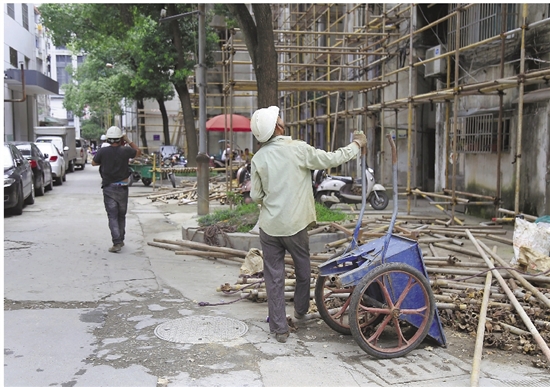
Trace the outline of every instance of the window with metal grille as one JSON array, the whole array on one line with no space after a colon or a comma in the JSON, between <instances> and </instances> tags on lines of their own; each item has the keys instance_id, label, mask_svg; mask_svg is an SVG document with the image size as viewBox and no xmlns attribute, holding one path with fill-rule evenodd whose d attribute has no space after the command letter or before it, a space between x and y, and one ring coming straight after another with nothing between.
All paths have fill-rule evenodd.
<instances>
[{"instance_id":1,"label":"window with metal grille","mask_svg":"<svg viewBox=\"0 0 550 387\"><path fill-rule=\"evenodd\" d=\"M479 3L474 5L459 13L460 19L460 47L465 47L474 43L499 35L502 29L503 14L506 13L506 23L505 30L508 31L517 28L518 12L518 4ZM450 51L455 49L456 39L456 15L449 19L448 47ZM449 13L457 9L457 4L449 4Z\"/></svg>"},{"instance_id":2,"label":"window with metal grille","mask_svg":"<svg viewBox=\"0 0 550 387\"><path fill-rule=\"evenodd\" d=\"M458 117L457 124L457 153L496 153L498 140L498 116L491 114L480 115L465 117ZM510 118L504 118L502 126L501 151L510 151ZM453 131L454 127L451 120L450 142L452 145L453 137Z\"/></svg>"},{"instance_id":3,"label":"window with metal grille","mask_svg":"<svg viewBox=\"0 0 550 387\"><path fill-rule=\"evenodd\" d=\"M14 4L15 3L7 3L7 12L9 16L13 19L15 19Z\"/></svg>"},{"instance_id":4,"label":"window with metal grille","mask_svg":"<svg viewBox=\"0 0 550 387\"><path fill-rule=\"evenodd\" d=\"M23 27L27 30L29 30L29 26L28 9L28 5L26 4L22 4L22 19Z\"/></svg>"},{"instance_id":5,"label":"window with metal grille","mask_svg":"<svg viewBox=\"0 0 550 387\"><path fill-rule=\"evenodd\" d=\"M65 68L72 63L72 59L70 55L56 55L56 61L57 81L60 86L69 83L71 79L70 75Z\"/></svg>"},{"instance_id":6,"label":"window with metal grille","mask_svg":"<svg viewBox=\"0 0 550 387\"><path fill-rule=\"evenodd\" d=\"M18 66L18 55L17 50L16 50L11 47L9 48L10 58L10 63L13 67L17 68Z\"/></svg>"}]
</instances>

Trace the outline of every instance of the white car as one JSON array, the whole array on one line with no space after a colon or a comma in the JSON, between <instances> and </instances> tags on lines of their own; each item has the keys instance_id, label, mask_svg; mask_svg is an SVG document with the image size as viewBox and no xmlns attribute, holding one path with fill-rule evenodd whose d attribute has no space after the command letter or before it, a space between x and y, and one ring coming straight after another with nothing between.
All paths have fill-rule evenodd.
<instances>
[{"instance_id":1,"label":"white car","mask_svg":"<svg viewBox=\"0 0 550 387\"><path fill-rule=\"evenodd\" d=\"M50 163L52 168L52 174L55 179L56 185L62 185L63 182L66 181L66 175L65 164L64 159L62 154L59 150L53 143L44 142L35 143L35 144L45 156Z\"/></svg>"}]
</instances>

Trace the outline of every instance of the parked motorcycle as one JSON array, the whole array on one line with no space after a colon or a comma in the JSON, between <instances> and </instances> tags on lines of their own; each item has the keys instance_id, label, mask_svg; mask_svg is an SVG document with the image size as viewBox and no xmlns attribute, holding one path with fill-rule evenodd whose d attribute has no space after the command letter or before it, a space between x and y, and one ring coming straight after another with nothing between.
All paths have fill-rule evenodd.
<instances>
[{"instance_id":1,"label":"parked motorcycle","mask_svg":"<svg viewBox=\"0 0 550 387\"><path fill-rule=\"evenodd\" d=\"M251 169L249 162L237 170L236 176L239 186L240 191L243 197L244 204L248 204L252 202L252 199L250 198L251 182L251 177L250 173Z\"/></svg>"},{"instance_id":2,"label":"parked motorcycle","mask_svg":"<svg viewBox=\"0 0 550 387\"><path fill-rule=\"evenodd\" d=\"M357 184L352 177L344 176L332 176L327 174L325 170L316 170L312 172L312 180L315 200L328 208L337 203L358 204L362 204L362 190L360 178ZM375 182L373 169L368 167L365 170L367 186L366 192L367 200L375 210L383 210L388 206L389 200L386 190L382 185Z\"/></svg>"}]
</instances>

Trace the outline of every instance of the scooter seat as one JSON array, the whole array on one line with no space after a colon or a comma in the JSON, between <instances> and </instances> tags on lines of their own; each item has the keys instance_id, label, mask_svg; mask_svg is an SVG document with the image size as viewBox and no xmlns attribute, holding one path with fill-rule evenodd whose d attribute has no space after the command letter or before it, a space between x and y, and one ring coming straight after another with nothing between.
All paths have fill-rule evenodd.
<instances>
[{"instance_id":1,"label":"scooter seat","mask_svg":"<svg viewBox=\"0 0 550 387\"><path fill-rule=\"evenodd\" d=\"M334 180L336 180L341 181L347 184L353 184L354 182L354 181L352 177L344 176L329 176Z\"/></svg>"}]
</instances>

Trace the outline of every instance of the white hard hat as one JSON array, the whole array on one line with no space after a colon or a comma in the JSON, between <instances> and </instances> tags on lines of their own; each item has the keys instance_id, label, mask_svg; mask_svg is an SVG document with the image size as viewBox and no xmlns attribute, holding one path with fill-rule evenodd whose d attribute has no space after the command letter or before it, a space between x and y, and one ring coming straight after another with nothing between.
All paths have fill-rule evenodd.
<instances>
[{"instance_id":1,"label":"white hard hat","mask_svg":"<svg viewBox=\"0 0 550 387\"><path fill-rule=\"evenodd\" d=\"M271 106L267 108L263 108L256 110L252 116L251 121L251 130L256 139L261 143L265 142L270 139L274 132L279 114L279 107L275 106Z\"/></svg>"},{"instance_id":2,"label":"white hard hat","mask_svg":"<svg viewBox=\"0 0 550 387\"><path fill-rule=\"evenodd\" d=\"M109 139L118 139L122 137L123 135L121 129L116 126L112 126L107 130L106 135L106 137Z\"/></svg>"},{"instance_id":3,"label":"white hard hat","mask_svg":"<svg viewBox=\"0 0 550 387\"><path fill-rule=\"evenodd\" d=\"M104 134L102 135L101 135L100 139L101 141L105 141L107 138L105 134Z\"/></svg>"}]
</instances>

